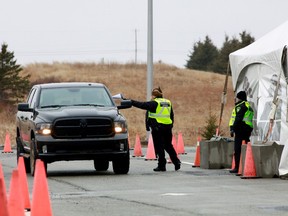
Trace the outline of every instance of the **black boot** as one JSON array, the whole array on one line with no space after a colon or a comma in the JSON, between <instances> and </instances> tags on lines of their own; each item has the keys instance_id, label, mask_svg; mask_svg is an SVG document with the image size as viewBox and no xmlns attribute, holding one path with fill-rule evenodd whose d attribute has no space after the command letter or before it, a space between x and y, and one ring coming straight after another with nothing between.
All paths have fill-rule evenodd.
<instances>
[{"instance_id":1,"label":"black boot","mask_svg":"<svg viewBox=\"0 0 288 216\"><path fill-rule=\"evenodd\" d=\"M181 167L181 162L180 161L174 164L175 168L175 171L179 170Z\"/></svg>"},{"instance_id":2,"label":"black boot","mask_svg":"<svg viewBox=\"0 0 288 216\"><path fill-rule=\"evenodd\" d=\"M166 171L166 167L161 167L157 166L159 167L154 168L153 171L157 172Z\"/></svg>"},{"instance_id":3,"label":"black boot","mask_svg":"<svg viewBox=\"0 0 288 216\"><path fill-rule=\"evenodd\" d=\"M233 169L229 171L230 173L237 174L238 173L238 169L234 168L236 169Z\"/></svg>"}]
</instances>

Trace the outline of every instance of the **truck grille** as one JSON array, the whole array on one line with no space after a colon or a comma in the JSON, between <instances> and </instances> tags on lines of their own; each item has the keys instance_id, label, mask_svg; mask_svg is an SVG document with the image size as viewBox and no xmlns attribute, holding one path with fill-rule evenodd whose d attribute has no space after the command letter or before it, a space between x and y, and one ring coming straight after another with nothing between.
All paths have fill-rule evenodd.
<instances>
[{"instance_id":1,"label":"truck grille","mask_svg":"<svg viewBox=\"0 0 288 216\"><path fill-rule=\"evenodd\" d=\"M111 119L109 118L75 118L71 119L59 119L54 122L53 127L53 135L54 137L59 139L74 138L94 138L109 137L114 136L113 123Z\"/></svg>"}]
</instances>

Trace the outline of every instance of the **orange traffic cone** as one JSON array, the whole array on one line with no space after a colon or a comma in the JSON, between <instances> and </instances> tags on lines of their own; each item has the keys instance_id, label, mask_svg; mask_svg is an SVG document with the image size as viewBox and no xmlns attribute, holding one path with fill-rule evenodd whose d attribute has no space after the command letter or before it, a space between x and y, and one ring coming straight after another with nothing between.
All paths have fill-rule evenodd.
<instances>
[{"instance_id":1,"label":"orange traffic cone","mask_svg":"<svg viewBox=\"0 0 288 216\"><path fill-rule=\"evenodd\" d=\"M143 157L144 155L142 154L142 150L141 145L140 138L138 134L136 134L135 143L134 149L134 153L133 157Z\"/></svg>"},{"instance_id":2,"label":"orange traffic cone","mask_svg":"<svg viewBox=\"0 0 288 216\"><path fill-rule=\"evenodd\" d=\"M0 216L4 216L8 215L8 206L6 192L6 187L4 177L1 161L0 164L0 207L1 205L0 210Z\"/></svg>"},{"instance_id":3,"label":"orange traffic cone","mask_svg":"<svg viewBox=\"0 0 288 216\"><path fill-rule=\"evenodd\" d=\"M235 169L235 155L233 154L232 162L231 166L231 170Z\"/></svg>"},{"instance_id":4,"label":"orange traffic cone","mask_svg":"<svg viewBox=\"0 0 288 216\"><path fill-rule=\"evenodd\" d=\"M252 143L248 142L246 150L245 164L244 165L243 176L241 178L247 179L248 178L257 178L256 170L253 156L251 144Z\"/></svg>"},{"instance_id":5,"label":"orange traffic cone","mask_svg":"<svg viewBox=\"0 0 288 216\"><path fill-rule=\"evenodd\" d=\"M156 160L156 156L155 152L154 145L152 137L152 135L149 136L147 151L145 160Z\"/></svg>"},{"instance_id":6,"label":"orange traffic cone","mask_svg":"<svg viewBox=\"0 0 288 216\"><path fill-rule=\"evenodd\" d=\"M243 172L243 167L242 163L243 165L242 156L242 152L240 155L240 160L239 164L238 173L237 172L236 176L242 176ZM246 145L246 144L245 140L242 140L242 145Z\"/></svg>"},{"instance_id":7,"label":"orange traffic cone","mask_svg":"<svg viewBox=\"0 0 288 216\"><path fill-rule=\"evenodd\" d=\"M128 135L128 149L132 148L131 147L130 142L131 144L129 134Z\"/></svg>"},{"instance_id":8,"label":"orange traffic cone","mask_svg":"<svg viewBox=\"0 0 288 216\"><path fill-rule=\"evenodd\" d=\"M38 159L36 161L36 166L34 178L33 192L32 195L31 216L40 216L38 215L45 216L52 216L52 212L48 188L48 183L47 181L45 169L43 161L42 161Z\"/></svg>"},{"instance_id":9,"label":"orange traffic cone","mask_svg":"<svg viewBox=\"0 0 288 216\"><path fill-rule=\"evenodd\" d=\"M173 134L172 139L172 145L177 155L177 156L179 160L177 149L177 143L176 138ZM172 163L172 161L170 157L169 156L168 163Z\"/></svg>"},{"instance_id":10,"label":"orange traffic cone","mask_svg":"<svg viewBox=\"0 0 288 216\"><path fill-rule=\"evenodd\" d=\"M196 153L194 161L194 165L191 166L193 167L200 167L200 144L201 138L199 135L197 139Z\"/></svg>"},{"instance_id":11,"label":"orange traffic cone","mask_svg":"<svg viewBox=\"0 0 288 216\"><path fill-rule=\"evenodd\" d=\"M172 144L176 152L177 153L176 149L177 151L177 143L175 135L173 133L172 140Z\"/></svg>"},{"instance_id":12,"label":"orange traffic cone","mask_svg":"<svg viewBox=\"0 0 288 216\"><path fill-rule=\"evenodd\" d=\"M177 148L177 153L180 154L187 154L184 149L184 144L182 134L181 132L178 133Z\"/></svg>"},{"instance_id":13,"label":"orange traffic cone","mask_svg":"<svg viewBox=\"0 0 288 216\"><path fill-rule=\"evenodd\" d=\"M19 157L18 164L19 177L22 190L22 195L24 204L24 208L29 211L30 211L31 207L30 205L30 201L29 194L28 185L26 173L24 162L24 158L23 157Z\"/></svg>"},{"instance_id":14,"label":"orange traffic cone","mask_svg":"<svg viewBox=\"0 0 288 216\"><path fill-rule=\"evenodd\" d=\"M4 175L1 162L0 163L0 179L4 180L3 181L3 185L6 190L5 180L4 179Z\"/></svg>"},{"instance_id":15,"label":"orange traffic cone","mask_svg":"<svg viewBox=\"0 0 288 216\"><path fill-rule=\"evenodd\" d=\"M14 216L14 215L21 216L19 215L24 216L24 206L23 199L19 199L19 194L21 194L22 193L20 184L19 173L17 169L16 169L12 171L12 176L10 184L9 196L8 203L8 207L9 215Z\"/></svg>"},{"instance_id":16,"label":"orange traffic cone","mask_svg":"<svg viewBox=\"0 0 288 216\"><path fill-rule=\"evenodd\" d=\"M216 136L219 136L219 127L217 127L216 130Z\"/></svg>"},{"instance_id":17,"label":"orange traffic cone","mask_svg":"<svg viewBox=\"0 0 288 216\"><path fill-rule=\"evenodd\" d=\"M4 183L4 179L1 178L1 175L0 178L0 207L1 205L0 210L0 216L6 216L10 215L8 213L8 206L6 194L6 189L4 185L5 185Z\"/></svg>"},{"instance_id":18,"label":"orange traffic cone","mask_svg":"<svg viewBox=\"0 0 288 216\"><path fill-rule=\"evenodd\" d=\"M2 153L13 153L12 149L11 148L10 136L9 133L6 133L5 142L4 147L4 151L3 149Z\"/></svg>"},{"instance_id":19,"label":"orange traffic cone","mask_svg":"<svg viewBox=\"0 0 288 216\"><path fill-rule=\"evenodd\" d=\"M237 172L236 176L242 176L243 171L242 160L242 153L240 156L240 160L239 164L238 173Z\"/></svg>"}]
</instances>

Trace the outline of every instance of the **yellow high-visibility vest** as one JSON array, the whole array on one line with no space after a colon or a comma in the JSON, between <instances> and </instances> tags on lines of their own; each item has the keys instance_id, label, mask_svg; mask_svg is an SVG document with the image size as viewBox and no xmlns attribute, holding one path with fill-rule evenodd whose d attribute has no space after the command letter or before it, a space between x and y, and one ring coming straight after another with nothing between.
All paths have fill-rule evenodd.
<instances>
[{"instance_id":1,"label":"yellow high-visibility vest","mask_svg":"<svg viewBox=\"0 0 288 216\"><path fill-rule=\"evenodd\" d=\"M252 128L253 128L253 120L254 112L250 105L247 101L242 101L242 102L236 105L232 111L231 117L229 122L229 126L233 126L233 125L235 121L236 115L236 111L237 107L241 105L243 103L245 103L246 108L247 106L247 111L245 113L242 121L243 121L249 126Z\"/></svg>"},{"instance_id":2,"label":"yellow high-visibility vest","mask_svg":"<svg viewBox=\"0 0 288 216\"><path fill-rule=\"evenodd\" d=\"M170 117L171 111L171 104L170 100L162 98L157 98L153 99L158 103L155 114L149 111L148 113L148 117L156 119L157 122L163 124L172 124L172 121Z\"/></svg>"}]
</instances>

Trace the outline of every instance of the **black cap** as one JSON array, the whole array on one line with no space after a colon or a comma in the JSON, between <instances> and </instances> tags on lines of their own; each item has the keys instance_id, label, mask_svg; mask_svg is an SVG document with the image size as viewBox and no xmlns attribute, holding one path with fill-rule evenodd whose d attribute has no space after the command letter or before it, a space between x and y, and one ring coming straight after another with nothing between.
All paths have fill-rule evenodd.
<instances>
[{"instance_id":1,"label":"black cap","mask_svg":"<svg viewBox=\"0 0 288 216\"><path fill-rule=\"evenodd\" d=\"M242 91L238 92L236 97L241 100L243 101L247 101L247 96L245 91Z\"/></svg>"}]
</instances>

